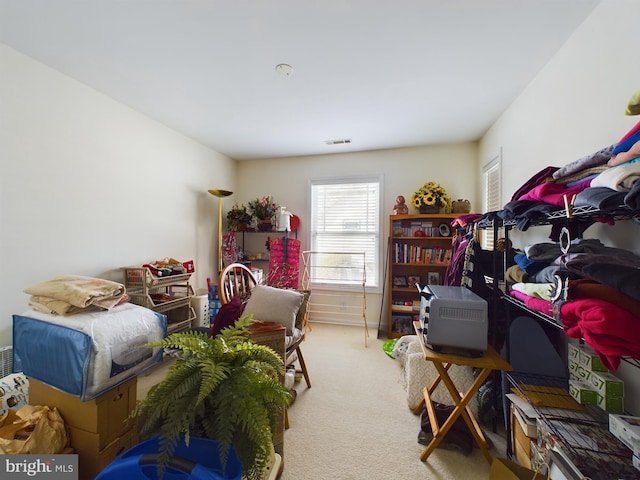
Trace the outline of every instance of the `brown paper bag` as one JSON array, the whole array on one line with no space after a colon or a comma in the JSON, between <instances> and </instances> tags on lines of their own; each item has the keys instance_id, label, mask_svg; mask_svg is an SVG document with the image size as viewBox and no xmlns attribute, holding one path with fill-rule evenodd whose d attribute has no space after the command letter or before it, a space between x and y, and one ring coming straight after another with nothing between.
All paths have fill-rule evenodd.
<instances>
[{"instance_id":1,"label":"brown paper bag","mask_svg":"<svg viewBox=\"0 0 640 480\"><path fill-rule=\"evenodd\" d=\"M492 463L489 475L489 480L547 480L548 476L537 473L536 472L507 459L498 457L494 457Z\"/></svg>"},{"instance_id":2,"label":"brown paper bag","mask_svg":"<svg viewBox=\"0 0 640 480\"><path fill-rule=\"evenodd\" d=\"M64 421L56 408L52 409L46 406L40 406L26 405L16 411L11 409L0 417L0 453L5 454L60 454L68 447L69 439Z\"/></svg>"}]
</instances>

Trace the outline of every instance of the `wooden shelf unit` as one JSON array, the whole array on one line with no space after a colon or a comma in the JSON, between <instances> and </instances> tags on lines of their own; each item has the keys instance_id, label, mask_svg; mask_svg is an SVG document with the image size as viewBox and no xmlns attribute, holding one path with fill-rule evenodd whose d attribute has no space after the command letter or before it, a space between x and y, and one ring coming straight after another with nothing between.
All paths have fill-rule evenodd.
<instances>
[{"instance_id":1,"label":"wooden shelf unit","mask_svg":"<svg viewBox=\"0 0 640 480\"><path fill-rule=\"evenodd\" d=\"M415 215L390 215L389 220L389 232L390 236L388 260L388 323L387 334L388 338L395 338L405 335L413 334L413 321L419 317L420 295L417 285L423 286L429 284L443 284L445 273L449 264L454 230L450 222L460 214L417 214Z\"/></svg>"}]
</instances>

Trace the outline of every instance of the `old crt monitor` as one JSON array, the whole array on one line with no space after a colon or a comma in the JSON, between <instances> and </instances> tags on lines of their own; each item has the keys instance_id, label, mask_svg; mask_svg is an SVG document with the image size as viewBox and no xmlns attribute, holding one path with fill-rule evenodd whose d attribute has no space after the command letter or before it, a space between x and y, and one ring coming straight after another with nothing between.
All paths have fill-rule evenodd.
<instances>
[{"instance_id":1,"label":"old crt monitor","mask_svg":"<svg viewBox=\"0 0 640 480\"><path fill-rule=\"evenodd\" d=\"M481 355L487 348L488 321L487 316L487 302L466 287L427 285L420 290L421 299L420 318L422 326L425 345L436 351L476 354Z\"/></svg>"}]
</instances>

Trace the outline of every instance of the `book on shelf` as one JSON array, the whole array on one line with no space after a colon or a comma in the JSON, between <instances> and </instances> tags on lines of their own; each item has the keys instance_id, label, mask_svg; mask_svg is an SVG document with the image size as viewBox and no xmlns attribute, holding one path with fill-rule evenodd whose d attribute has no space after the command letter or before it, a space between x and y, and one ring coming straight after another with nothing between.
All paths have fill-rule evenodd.
<instances>
[{"instance_id":1,"label":"book on shelf","mask_svg":"<svg viewBox=\"0 0 640 480\"><path fill-rule=\"evenodd\" d=\"M401 312L411 312L413 311L413 307L410 305L394 305L393 308L394 311Z\"/></svg>"},{"instance_id":2,"label":"book on shelf","mask_svg":"<svg viewBox=\"0 0 640 480\"><path fill-rule=\"evenodd\" d=\"M414 312L419 312L420 308L420 301L402 300L394 300L392 303L392 307L393 311L400 312L405 312L409 313Z\"/></svg>"}]
</instances>

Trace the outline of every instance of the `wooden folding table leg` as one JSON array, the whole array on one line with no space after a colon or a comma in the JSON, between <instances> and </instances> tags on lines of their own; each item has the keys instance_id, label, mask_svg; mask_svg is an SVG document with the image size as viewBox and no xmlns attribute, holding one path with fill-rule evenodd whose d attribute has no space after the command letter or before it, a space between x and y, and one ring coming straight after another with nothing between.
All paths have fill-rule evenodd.
<instances>
[{"instance_id":1,"label":"wooden folding table leg","mask_svg":"<svg viewBox=\"0 0 640 480\"><path fill-rule=\"evenodd\" d=\"M492 370L488 368L484 368L480 373L464 395L459 392L446 372L447 371L443 371L444 375L443 380L452 398L456 402L456 407L451 415L462 415L471 433L486 459L491 465L492 457L488 450L488 445L480 427L468 404L472 398L489 376Z\"/></svg>"}]
</instances>

